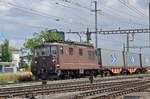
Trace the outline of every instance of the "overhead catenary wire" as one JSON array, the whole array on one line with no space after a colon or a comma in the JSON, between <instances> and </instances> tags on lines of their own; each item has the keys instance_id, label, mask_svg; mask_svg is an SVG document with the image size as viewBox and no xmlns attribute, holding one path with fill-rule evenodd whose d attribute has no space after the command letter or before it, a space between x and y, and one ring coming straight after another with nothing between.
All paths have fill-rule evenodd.
<instances>
[{"instance_id":1,"label":"overhead catenary wire","mask_svg":"<svg viewBox=\"0 0 150 99\"><path fill-rule=\"evenodd\" d=\"M111 14L118 16L116 15L121 16L122 16L127 19L129 18L123 16L125 16L125 15L130 17L131 18L135 19L133 20L138 19L136 20L141 21L145 22L142 20L140 20L144 17L136 16L134 14L130 13L127 11L128 12L124 11L124 12L120 10L110 6L111 7L103 7L103 9L107 9L106 10L110 12L108 13L113 13ZM104 10L103 12L105 12Z\"/></svg>"},{"instance_id":2,"label":"overhead catenary wire","mask_svg":"<svg viewBox=\"0 0 150 99\"><path fill-rule=\"evenodd\" d=\"M145 24L134 22L130 23L132 22L128 19L130 21L128 22L124 20L119 20L120 21L122 22L123 21L123 23L134 24L132 25L141 26L147 26L147 24ZM115 20L118 20L118 18L119 17L114 17L113 20L115 18ZM88 10L91 8L85 7L84 8ZM130 16L135 17L131 15L133 14L129 14ZM73 3L71 2L67 2L71 4ZM114 14L111 14L111 16L114 16ZM58 0L61 1L65 1L63 0ZM101 15L103 15L102 13ZM103 11L102 10L102 12L103 12ZM105 13L105 12L104 11L104 13ZM110 14L110 13L109 12L109 14ZM121 19L122 19L122 18L121 17ZM126 19L127 19L127 18L126 17ZM135 19L135 18L134 17L134 19Z\"/></svg>"},{"instance_id":3,"label":"overhead catenary wire","mask_svg":"<svg viewBox=\"0 0 150 99\"><path fill-rule=\"evenodd\" d=\"M126 20L121 20L122 18L121 19L119 18L116 19L114 15L112 13L104 12L102 10L102 16L108 15L106 16L108 16L113 19L112 23L115 19L116 21L115 22L117 21L123 23L121 24L126 24L124 23L132 25L133 23L133 25L137 25L147 27L148 25L149 24L144 24L136 22L133 22L129 20L128 21ZM111 16L112 17L110 17L110 16ZM131 22L132 22L132 23L131 24ZM115 25L116 25L117 24L115 24ZM112 25L111 24L111 26L112 26Z\"/></svg>"},{"instance_id":4,"label":"overhead catenary wire","mask_svg":"<svg viewBox=\"0 0 150 99\"><path fill-rule=\"evenodd\" d=\"M8 2L4 2L0 1L0 2L10 5L8 6L12 6L18 9L26 11L31 13L34 14L38 15L52 19L56 21L59 21L65 23L65 24L70 22L67 21L63 18L56 16L51 15L37 10L33 9L32 9L25 7L20 6L13 3ZM82 25L86 27L87 27L87 25L82 23L74 22L72 23L75 24ZM61 20L62 21L60 21L60 20Z\"/></svg>"},{"instance_id":5,"label":"overhead catenary wire","mask_svg":"<svg viewBox=\"0 0 150 99\"><path fill-rule=\"evenodd\" d=\"M142 24L137 23L140 25ZM59 0L61 1L63 0ZM80 23L79 22L79 24L80 24ZM82 23L82 25L83 25L83 24Z\"/></svg>"},{"instance_id":6,"label":"overhead catenary wire","mask_svg":"<svg viewBox=\"0 0 150 99\"><path fill-rule=\"evenodd\" d=\"M84 6L81 4L76 2L76 3L71 2L67 2L64 0L58 0L64 2L75 5L76 6L87 10L87 8L90 12L91 8L90 7Z\"/></svg>"},{"instance_id":7,"label":"overhead catenary wire","mask_svg":"<svg viewBox=\"0 0 150 99\"><path fill-rule=\"evenodd\" d=\"M61 0L59 1L63 1L65 0ZM88 7L83 7L86 8ZM33 10L32 8L31 10ZM40 11L40 13L41 13L41 12ZM43 14L42 13L42 15L43 15ZM57 20L57 19L56 18L56 20Z\"/></svg>"},{"instance_id":8,"label":"overhead catenary wire","mask_svg":"<svg viewBox=\"0 0 150 99\"><path fill-rule=\"evenodd\" d=\"M142 12L137 9L138 8L132 7L129 5L125 4L122 0L118 0L118 1L129 9L134 12L140 15L146 17L144 16L149 17L147 16Z\"/></svg>"},{"instance_id":9,"label":"overhead catenary wire","mask_svg":"<svg viewBox=\"0 0 150 99\"><path fill-rule=\"evenodd\" d=\"M147 26L147 24L138 23L137 20L135 23L134 20L132 24L137 25L143 26ZM135 18L133 19L138 19L139 22L139 19L136 15L136 17L133 15L128 13L129 16ZM79 6L88 10L90 10L90 8L86 7L85 7ZM130 21L131 22L124 21L124 23L126 23L130 24L132 22ZM112 13L110 10L109 12L109 16L111 12ZM112 16L116 16L113 14L110 15ZM73 3L71 2L67 2L71 4ZM117 17L113 17L116 18L117 21L118 17ZM104 13L107 13L103 11L101 11ZM65 1L63 0L58 0L61 1ZM125 17L125 18L129 20L129 19ZM115 11L114 9L113 11ZM102 15L102 14L101 13L101 15ZM121 19L122 19L122 18L121 17ZM120 21L120 20L119 19L119 21Z\"/></svg>"},{"instance_id":10,"label":"overhead catenary wire","mask_svg":"<svg viewBox=\"0 0 150 99\"><path fill-rule=\"evenodd\" d=\"M0 19L0 20L4 21L5 20L5 22L10 22L11 23L18 24L32 28L39 28L48 29L50 27L48 26L41 26L28 24L23 23L11 20L3 19Z\"/></svg>"},{"instance_id":11,"label":"overhead catenary wire","mask_svg":"<svg viewBox=\"0 0 150 99\"><path fill-rule=\"evenodd\" d=\"M85 8L85 9L89 10L86 8ZM44 15L44 14L43 13L43 15ZM46 17L47 17L47 16L46 15ZM54 18L55 20L55 17ZM116 17L116 19L117 19L117 18ZM127 23L128 23L128 22L127 21Z\"/></svg>"},{"instance_id":12,"label":"overhead catenary wire","mask_svg":"<svg viewBox=\"0 0 150 99\"><path fill-rule=\"evenodd\" d=\"M80 15L74 14L72 11L68 10L67 9L67 13L68 11L73 14L70 14L76 16L79 18L87 22L88 21L90 20L87 20ZM60 3L55 3L58 5L62 6L66 8L71 8ZM90 23L91 23L91 22L90 21Z\"/></svg>"}]
</instances>

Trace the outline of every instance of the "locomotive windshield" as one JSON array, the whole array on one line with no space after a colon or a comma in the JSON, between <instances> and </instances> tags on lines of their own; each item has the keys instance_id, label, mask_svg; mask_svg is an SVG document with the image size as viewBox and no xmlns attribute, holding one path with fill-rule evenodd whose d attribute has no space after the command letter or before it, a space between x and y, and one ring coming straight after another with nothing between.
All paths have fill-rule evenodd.
<instances>
[{"instance_id":1,"label":"locomotive windshield","mask_svg":"<svg viewBox=\"0 0 150 99\"><path fill-rule=\"evenodd\" d=\"M49 56L50 54L55 55L57 55L57 47L55 46L50 46L52 47L47 47L35 48L35 57L42 56Z\"/></svg>"},{"instance_id":2,"label":"locomotive windshield","mask_svg":"<svg viewBox=\"0 0 150 99\"><path fill-rule=\"evenodd\" d=\"M40 56L49 56L50 54L50 47L44 47L40 48L36 48L35 51L35 57Z\"/></svg>"},{"instance_id":3,"label":"locomotive windshield","mask_svg":"<svg viewBox=\"0 0 150 99\"><path fill-rule=\"evenodd\" d=\"M51 53L52 55L56 55L57 54L57 50L56 46L51 46Z\"/></svg>"}]
</instances>

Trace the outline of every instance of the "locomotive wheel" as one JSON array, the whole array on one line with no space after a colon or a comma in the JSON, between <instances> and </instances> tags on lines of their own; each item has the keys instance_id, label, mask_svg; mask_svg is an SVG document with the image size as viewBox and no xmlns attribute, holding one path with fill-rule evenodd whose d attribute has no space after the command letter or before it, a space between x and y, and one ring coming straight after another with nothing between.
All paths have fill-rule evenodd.
<instances>
[{"instance_id":1,"label":"locomotive wheel","mask_svg":"<svg viewBox=\"0 0 150 99\"><path fill-rule=\"evenodd\" d=\"M45 74L42 74L42 78L43 80L47 80L47 74L43 73Z\"/></svg>"},{"instance_id":2,"label":"locomotive wheel","mask_svg":"<svg viewBox=\"0 0 150 99\"><path fill-rule=\"evenodd\" d=\"M110 71L106 71L105 73L107 74L104 75L109 76L110 76Z\"/></svg>"},{"instance_id":3,"label":"locomotive wheel","mask_svg":"<svg viewBox=\"0 0 150 99\"><path fill-rule=\"evenodd\" d=\"M104 76L107 77L109 73L109 71L104 71Z\"/></svg>"},{"instance_id":4,"label":"locomotive wheel","mask_svg":"<svg viewBox=\"0 0 150 99\"><path fill-rule=\"evenodd\" d=\"M35 80L39 80L41 79L37 76L35 76Z\"/></svg>"},{"instance_id":5,"label":"locomotive wheel","mask_svg":"<svg viewBox=\"0 0 150 99\"><path fill-rule=\"evenodd\" d=\"M61 74L61 70L58 70L57 72L57 76L60 77L62 73Z\"/></svg>"}]
</instances>

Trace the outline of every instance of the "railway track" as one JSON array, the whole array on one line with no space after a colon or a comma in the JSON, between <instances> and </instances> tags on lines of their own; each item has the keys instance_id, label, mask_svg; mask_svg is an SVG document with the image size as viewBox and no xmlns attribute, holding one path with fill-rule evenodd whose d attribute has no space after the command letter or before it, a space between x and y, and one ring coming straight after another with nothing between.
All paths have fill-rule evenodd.
<instances>
[{"instance_id":1,"label":"railway track","mask_svg":"<svg viewBox=\"0 0 150 99\"><path fill-rule=\"evenodd\" d=\"M112 81L118 80L129 79L130 79L142 77L150 77L150 73L146 74L142 74L134 75L118 76L114 76L101 78L96 78L95 81L96 82ZM47 80L47 83L50 84L66 84L64 83L69 84L84 83L89 83L89 82L88 78L85 78L81 79L76 79L62 80L51 81ZM42 80L38 81L34 81L24 82L14 83L0 84L1 89L3 87L8 87L23 86L27 86L32 85L30 86L37 85L41 85L42 81Z\"/></svg>"},{"instance_id":2,"label":"railway track","mask_svg":"<svg viewBox=\"0 0 150 99\"><path fill-rule=\"evenodd\" d=\"M141 86L141 84L145 85L146 83L150 83L150 81L141 81L144 79L134 79L136 78L149 77L150 75L148 74L144 74L140 75L135 75L124 77L106 78L98 80L97 81L96 79L94 84L90 84L89 81L82 81L74 82L60 83L52 84L42 85L24 86L20 87L4 88L0 88L0 98L4 98L4 99L8 97L19 97L31 95L36 96L34 95L45 94L51 94L60 93L71 92L84 91L84 92L79 94L72 98L73 99L83 99L83 97L89 97L89 95L93 95L101 93L105 93L108 92L112 94L96 95L98 97L90 97L93 99L106 99L101 97L113 97L120 92L121 93L123 93L128 92L126 93L132 92L128 89L125 89L129 86L131 87L129 88L134 88L138 87L135 85ZM126 92L121 92L121 90L123 90ZM125 80L125 78L127 80L129 81L125 81ZM133 80L129 80L127 79L131 79ZM124 81L120 81L123 80L124 80ZM107 81L109 82L104 82ZM148 84L147 86L149 87ZM144 85L143 87L145 88ZM140 86L139 88L141 88ZM113 92L115 93L112 93Z\"/></svg>"},{"instance_id":3,"label":"railway track","mask_svg":"<svg viewBox=\"0 0 150 99\"><path fill-rule=\"evenodd\" d=\"M129 83L140 82L140 80L134 80L132 81L125 81L104 83L88 84L72 85L60 86L62 87L58 86L60 87L56 86L58 87L55 86L55 87L51 85L46 85L38 87L33 86L29 88L23 87L25 88L12 88L8 90L9 89L5 90L7 89L0 90L0 98L14 97L23 96L27 96L31 94L33 95L42 94L53 94L60 93L71 92L82 91L91 90L100 89L109 88L111 86L119 86L121 84L125 84Z\"/></svg>"},{"instance_id":4,"label":"railway track","mask_svg":"<svg viewBox=\"0 0 150 99\"><path fill-rule=\"evenodd\" d=\"M143 81L131 83L122 84L113 86L114 87L109 87L96 90L92 90L85 92L79 94L73 97L72 99L113 99L119 96L123 96L123 95L135 92L139 92L145 89L150 88L150 80L146 80L148 81Z\"/></svg>"}]
</instances>

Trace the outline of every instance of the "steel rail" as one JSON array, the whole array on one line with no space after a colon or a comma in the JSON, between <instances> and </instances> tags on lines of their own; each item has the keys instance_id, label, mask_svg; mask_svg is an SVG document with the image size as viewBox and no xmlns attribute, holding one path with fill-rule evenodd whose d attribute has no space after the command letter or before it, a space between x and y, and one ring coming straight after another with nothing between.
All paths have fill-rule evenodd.
<instances>
[{"instance_id":1,"label":"steel rail","mask_svg":"<svg viewBox=\"0 0 150 99\"><path fill-rule=\"evenodd\" d=\"M4 83L4 84L0 83L0 86L14 85L13 84L16 85L17 84L18 85L18 84L22 84L22 85L27 83L29 84L31 83L32 84L32 83L41 83L42 82L42 80L38 80L38 81L25 81L26 82ZM122 75L119 75L119 76L111 76L111 78L106 78L104 77L102 78L103 81L108 81L110 79L110 80L118 80L114 78L116 78L119 77L119 80L124 78L125 76ZM150 76L150 73L146 73L146 74L133 74L133 75L129 75L127 76L130 79L130 78L133 78L138 76L144 76L144 77L149 75ZM47 80L49 82L55 83L55 81ZM56 80L57 82L56 83L59 84L59 80ZM98 82L102 80L96 80ZM73 80L73 79L68 79L68 80ZM78 81L78 82L82 82L82 81ZM60 83L62 80L60 80ZM73 83L71 82L71 83ZM84 82L84 81L83 81Z\"/></svg>"},{"instance_id":2,"label":"steel rail","mask_svg":"<svg viewBox=\"0 0 150 99\"><path fill-rule=\"evenodd\" d=\"M110 99L120 95L127 94L129 89L130 89L130 90L138 87L139 88L144 88L141 86L148 85L149 85L147 88L150 88L150 82L150 81L140 81L142 82L137 82L125 84L120 85L107 88L100 89L91 91L89 91L81 93L80 94L75 96L74 99L84 99L84 97L87 97L87 98L88 99ZM106 95L100 95L98 94L103 94L101 93L106 93ZM110 93L112 93L107 95L108 91ZM98 95L99 96L94 96L94 95ZM92 96L90 97L87 96ZM122 93L124 94L121 94Z\"/></svg>"},{"instance_id":3,"label":"steel rail","mask_svg":"<svg viewBox=\"0 0 150 99\"><path fill-rule=\"evenodd\" d=\"M22 96L30 94L39 94L46 93L44 94L48 93L46 94L53 93L62 93L67 92L82 91L91 90L103 88L109 87L113 85L113 86L116 85L116 86L122 84L137 82L141 81L139 80L133 80L135 81L130 81L114 82L104 83L94 84L82 85L70 86L64 87L54 88L50 88L52 87L45 85L47 86L41 86L43 87L39 88L38 89L33 87L33 89L31 86L31 89L25 90L21 89L23 90L18 90L14 89L16 90L6 91L0 92L0 98L5 98L10 96L10 95L15 97L18 96Z\"/></svg>"}]
</instances>

